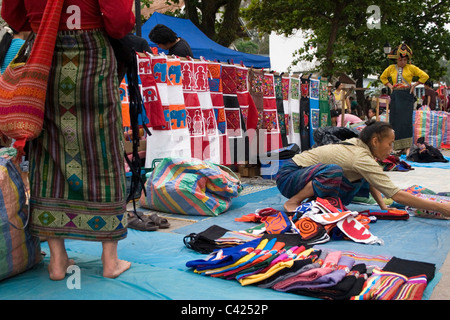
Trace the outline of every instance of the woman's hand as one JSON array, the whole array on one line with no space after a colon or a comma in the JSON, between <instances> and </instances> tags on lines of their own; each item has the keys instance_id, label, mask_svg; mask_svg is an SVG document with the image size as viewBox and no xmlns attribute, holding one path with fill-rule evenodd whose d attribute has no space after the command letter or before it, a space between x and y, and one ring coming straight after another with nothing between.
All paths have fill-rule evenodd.
<instances>
[{"instance_id":1,"label":"woman's hand","mask_svg":"<svg viewBox=\"0 0 450 320\"><path fill-rule=\"evenodd\" d=\"M438 203L439 206L440 204L440 209L437 211L439 212L443 215L448 218L450 218L450 202L448 203Z\"/></svg>"},{"instance_id":2,"label":"woman's hand","mask_svg":"<svg viewBox=\"0 0 450 320\"><path fill-rule=\"evenodd\" d=\"M401 204L415 208L428 210L438 212L445 216L450 218L450 202L446 203L441 203L439 202L421 198L413 195L405 191L401 190L391 197L395 201Z\"/></svg>"},{"instance_id":3,"label":"woman's hand","mask_svg":"<svg viewBox=\"0 0 450 320\"><path fill-rule=\"evenodd\" d=\"M414 95L415 95L415 90L416 86L420 83L417 82L411 86L411 88L410 93Z\"/></svg>"}]
</instances>

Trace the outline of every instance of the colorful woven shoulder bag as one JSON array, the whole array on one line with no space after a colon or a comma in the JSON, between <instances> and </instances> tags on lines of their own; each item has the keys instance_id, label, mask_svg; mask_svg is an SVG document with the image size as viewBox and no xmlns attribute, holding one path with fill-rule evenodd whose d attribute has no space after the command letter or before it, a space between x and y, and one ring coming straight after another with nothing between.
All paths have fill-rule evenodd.
<instances>
[{"instance_id":1,"label":"colorful woven shoulder bag","mask_svg":"<svg viewBox=\"0 0 450 320\"><path fill-rule=\"evenodd\" d=\"M62 8L64 0L48 0L42 20L36 37L31 36L26 42L0 78L0 134L16 140L14 146L18 151L19 160L24 153L25 141L35 139L42 131L48 81Z\"/></svg>"}]
</instances>

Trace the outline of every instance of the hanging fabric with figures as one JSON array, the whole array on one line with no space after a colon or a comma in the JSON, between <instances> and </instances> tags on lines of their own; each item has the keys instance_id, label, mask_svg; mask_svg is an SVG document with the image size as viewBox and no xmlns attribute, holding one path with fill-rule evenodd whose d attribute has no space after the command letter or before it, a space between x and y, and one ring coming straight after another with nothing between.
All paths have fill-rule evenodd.
<instances>
[{"instance_id":1,"label":"hanging fabric with figures","mask_svg":"<svg viewBox=\"0 0 450 320\"><path fill-rule=\"evenodd\" d=\"M282 84L281 82L282 90L282 98L284 114L285 119L284 120L285 127L287 140L287 144L295 143L294 142L293 129L291 113L290 105L289 101L290 93L290 77L288 76L282 76Z\"/></svg>"},{"instance_id":2,"label":"hanging fabric with figures","mask_svg":"<svg viewBox=\"0 0 450 320\"><path fill-rule=\"evenodd\" d=\"M310 79L310 143L312 147L314 145L313 132L315 129L319 128L320 124L320 119L319 100L319 96L320 80L318 79Z\"/></svg>"},{"instance_id":3,"label":"hanging fabric with figures","mask_svg":"<svg viewBox=\"0 0 450 320\"><path fill-rule=\"evenodd\" d=\"M310 149L311 144L310 143L310 100L310 77L302 77L301 80L300 90L301 94L300 103L300 128L301 146L301 150L304 151Z\"/></svg>"},{"instance_id":4,"label":"hanging fabric with figures","mask_svg":"<svg viewBox=\"0 0 450 320\"><path fill-rule=\"evenodd\" d=\"M179 58L175 57L168 57L164 55L157 55L159 56L150 55L153 74L156 82L164 111L166 124L162 126L153 128L152 136L147 138L146 167L150 168L153 160L161 158L172 157L191 158L191 148L189 130L187 124L187 116L183 92L183 88L181 68L181 62Z\"/></svg>"},{"instance_id":5,"label":"hanging fabric with figures","mask_svg":"<svg viewBox=\"0 0 450 320\"><path fill-rule=\"evenodd\" d=\"M209 76L208 63L202 59L194 61L194 70L196 77L196 89L198 94L204 120L206 134L206 138L204 144L204 158L215 163L220 163L220 146L218 126L216 119L208 81Z\"/></svg>"},{"instance_id":6,"label":"hanging fabric with figures","mask_svg":"<svg viewBox=\"0 0 450 320\"><path fill-rule=\"evenodd\" d=\"M288 143L287 142L287 134L286 125L285 120L286 122L283 100L283 83L281 75L274 75L275 85L275 91L277 110L278 117L278 121L280 129L281 143L283 144L279 147L286 147Z\"/></svg>"},{"instance_id":7,"label":"hanging fabric with figures","mask_svg":"<svg viewBox=\"0 0 450 320\"><path fill-rule=\"evenodd\" d=\"M218 131L213 106L209 89L208 72L207 63L203 61L183 60L181 64L183 84L183 92L187 115L187 123L191 139L191 144L192 158L203 160L210 160L216 163L220 163L220 150L218 136Z\"/></svg>"},{"instance_id":8,"label":"hanging fabric with figures","mask_svg":"<svg viewBox=\"0 0 450 320\"><path fill-rule=\"evenodd\" d=\"M301 135L302 119L300 111L300 81L298 77L291 76L289 83L289 107L291 120L290 121L291 127L290 132L291 130L291 143L295 143L300 146L302 145Z\"/></svg>"},{"instance_id":9,"label":"hanging fabric with figures","mask_svg":"<svg viewBox=\"0 0 450 320\"><path fill-rule=\"evenodd\" d=\"M319 90L319 116L320 120L319 125L321 127L331 126L331 119L330 108L328 100L328 89L327 87L328 81L320 79Z\"/></svg>"},{"instance_id":10,"label":"hanging fabric with figures","mask_svg":"<svg viewBox=\"0 0 450 320\"><path fill-rule=\"evenodd\" d=\"M221 63L217 62L212 62L208 61L207 65L209 74L208 79L212 104L214 109L216 120L218 132L218 137L220 148L220 164L227 165L231 164L230 154L229 147L230 149L227 131L227 122L226 118L223 94L222 77L222 67Z\"/></svg>"},{"instance_id":11,"label":"hanging fabric with figures","mask_svg":"<svg viewBox=\"0 0 450 320\"><path fill-rule=\"evenodd\" d=\"M264 77L263 89L264 105L262 124L265 131L265 137L264 152L280 149L282 145L280 131L276 101L275 90L275 82L273 74L265 74Z\"/></svg>"},{"instance_id":12,"label":"hanging fabric with figures","mask_svg":"<svg viewBox=\"0 0 450 320\"><path fill-rule=\"evenodd\" d=\"M165 123L164 111L157 87L156 81L152 73L151 60L150 56L145 53L137 53L138 71L140 80L142 96L144 107L145 113L149 121L147 125L149 127L155 127L164 125Z\"/></svg>"}]
</instances>

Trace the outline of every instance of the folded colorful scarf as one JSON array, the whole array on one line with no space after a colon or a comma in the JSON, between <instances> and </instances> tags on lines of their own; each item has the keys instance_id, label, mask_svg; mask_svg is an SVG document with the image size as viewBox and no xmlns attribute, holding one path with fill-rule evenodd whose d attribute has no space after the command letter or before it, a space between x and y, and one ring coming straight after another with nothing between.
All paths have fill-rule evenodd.
<instances>
[{"instance_id":1,"label":"folded colorful scarf","mask_svg":"<svg viewBox=\"0 0 450 320\"><path fill-rule=\"evenodd\" d=\"M188 261L186 264L187 267L195 269L199 271L214 268L218 268L223 266L228 265L238 260L253 251L255 247L259 244L261 240L257 239L244 244L232 247L217 250L211 253L204 259L199 259Z\"/></svg>"},{"instance_id":2,"label":"folded colorful scarf","mask_svg":"<svg viewBox=\"0 0 450 320\"><path fill-rule=\"evenodd\" d=\"M330 251L326 250L322 250L318 259L314 260L312 264L304 266L301 270L299 270L292 274L292 276L281 281L276 283L272 288L278 291L288 291L290 286L294 284L298 280L303 279L301 280L307 279L303 275L304 273L308 277L317 270L321 268L327 258ZM333 254L329 261L333 261L336 257L336 254Z\"/></svg>"},{"instance_id":3,"label":"folded colorful scarf","mask_svg":"<svg viewBox=\"0 0 450 320\"><path fill-rule=\"evenodd\" d=\"M332 252L329 252L324 261L323 265L319 268L315 268L300 274L297 276L286 280L282 285L285 291L289 291L294 290L298 288L302 288L307 287L315 281L320 278L332 272L337 268L341 255L341 251L336 251Z\"/></svg>"},{"instance_id":4,"label":"folded colorful scarf","mask_svg":"<svg viewBox=\"0 0 450 320\"><path fill-rule=\"evenodd\" d=\"M360 294L352 297L351 300L421 300L425 289L427 285L427 280L425 275L422 275L409 278L403 275L397 273L384 271L375 269L371 276L366 281Z\"/></svg>"}]
</instances>

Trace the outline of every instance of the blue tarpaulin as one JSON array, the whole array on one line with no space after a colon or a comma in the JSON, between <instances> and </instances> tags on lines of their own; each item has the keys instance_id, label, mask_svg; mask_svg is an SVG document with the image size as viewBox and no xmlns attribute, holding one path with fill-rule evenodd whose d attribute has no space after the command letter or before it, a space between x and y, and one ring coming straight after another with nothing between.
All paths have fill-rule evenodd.
<instances>
[{"instance_id":1,"label":"blue tarpaulin","mask_svg":"<svg viewBox=\"0 0 450 320\"><path fill-rule=\"evenodd\" d=\"M194 58L199 59L203 57L208 60L213 61L218 61L227 63L232 61L237 64L243 64L247 67L262 68L270 68L270 59L269 57L245 53L233 50L218 44L209 38L188 19L183 19L165 15L156 12L142 25L142 37L148 41L151 47L156 47L156 44L150 41L148 35L155 25L160 24L164 24L170 28L180 37L186 40L190 45L194 55Z\"/></svg>"},{"instance_id":2,"label":"blue tarpaulin","mask_svg":"<svg viewBox=\"0 0 450 320\"><path fill-rule=\"evenodd\" d=\"M255 285L243 286L237 281L203 276L195 273L185 265L187 261L206 258L207 254L201 254L185 247L183 240L185 235L202 232L212 225L217 225L230 230L243 230L257 225L256 223L238 222L234 219L253 212L257 209L271 207L280 210L287 199L281 195L275 186L267 189L234 198L230 210L217 217L188 217L199 221L168 232L143 232L129 229L127 238L118 243L118 253L120 258L132 262L131 268L116 279L110 279L102 277L102 244L88 241L66 240L66 247L70 258L74 259L78 268L61 281L53 281L48 278L49 250L47 242L42 242L42 250L47 254L43 262L26 272L0 282L0 300L114 300L181 300L186 305L197 300L252 300L257 301L276 300L284 302L288 300L311 300L316 298L291 293L279 292L272 289L261 288ZM333 250L349 251L370 255L393 256L405 259L436 264L436 274L425 290L423 300L429 299L433 290L442 277L440 270L450 250L450 221L412 217L407 220L380 220L370 225L370 232L384 240L384 245L368 245L346 240L333 240L319 246ZM348 210L359 211L376 208L374 206L351 204ZM286 309L272 309L278 313ZM179 312L171 309L163 312Z\"/></svg>"}]
</instances>

